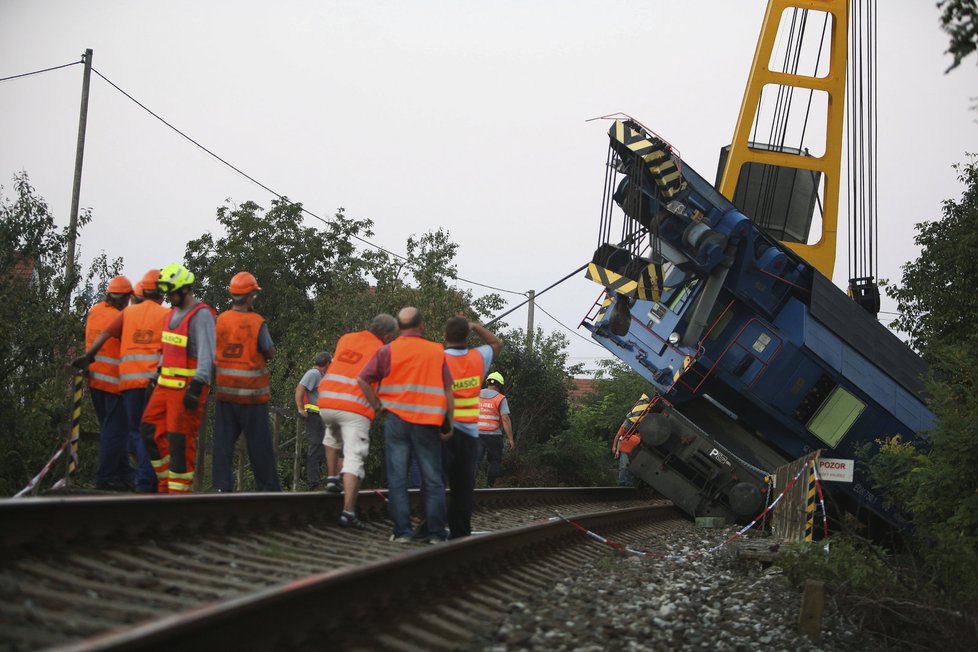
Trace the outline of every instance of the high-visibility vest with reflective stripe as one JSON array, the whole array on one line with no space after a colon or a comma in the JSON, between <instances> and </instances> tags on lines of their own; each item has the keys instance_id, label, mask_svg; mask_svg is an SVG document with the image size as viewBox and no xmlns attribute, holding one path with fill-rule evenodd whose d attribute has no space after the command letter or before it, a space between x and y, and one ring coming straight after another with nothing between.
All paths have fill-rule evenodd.
<instances>
[{"instance_id":1,"label":"high-visibility vest with reflective stripe","mask_svg":"<svg viewBox=\"0 0 978 652\"><path fill-rule=\"evenodd\" d=\"M423 425L440 425L444 422L447 405L443 378L444 360L444 351L441 345L415 336L401 336L391 343L390 373L382 380L378 393L385 408L396 414L409 423Z\"/></svg>"},{"instance_id":2,"label":"high-visibility vest with reflective stripe","mask_svg":"<svg viewBox=\"0 0 978 652\"><path fill-rule=\"evenodd\" d=\"M446 354L445 359L448 365L453 381L454 412L453 420L463 423L477 423L480 419L479 394L481 389L484 370L484 358L478 350L469 349L464 356L458 356Z\"/></svg>"},{"instance_id":3,"label":"high-visibility vest with reflective stripe","mask_svg":"<svg viewBox=\"0 0 978 652\"><path fill-rule=\"evenodd\" d=\"M162 365L161 372L158 382L160 386L179 389L186 387L188 380L195 376L197 365L197 359L188 355L189 325L194 315L199 311L206 308L214 315L215 310L201 301L187 312L176 327L170 327L171 317L176 309L172 309L167 315L164 322L164 329L161 337Z\"/></svg>"},{"instance_id":4,"label":"high-visibility vest with reflective stripe","mask_svg":"<svg viewBox=\"0 0 978 652\"><path fill-rule=\"evenodd\" d=\"M370 419L374 419L374 412L361 391L357 382L359 374L383 343L377 336L367 330L344 334L337 343L333 359L319 384L318 405L320 409L336 409L363 415Z\"/></svg>"},{"instance_id":5,"label":"high-visibility vest with reflective stripe","mask_svg":"<svg viewBox=\"0 0 978 652\"><path fill-rule=\"evenodd\" d=\"M145 388L156 374L160 362L161 340L162 331L169 311L154 301L146 300L138 304L131 305L124 309L119 368L120 372L120 390Z\"/></svg>"},{"instance_id":6,"label":"high-visibility vest with reflective stripe","mask_svg":"<svg viewBox=\"0 0 978 652\"><path fill-rule=\"evenodd\" d=\"M88 384L90 388L97 389L115 394L120 393L119 374L119 363L120 341L117 337L110 337L102 346L96 355L94 361L88 366ZM86 323L86 350L90 349L93 342L97 337L119 313L118 309L104 301L93 306L88 315Z\"/></svg>"},{"instance_id":7,"label":"high-visibility vest with reflective stripe","mask_svg":"<svg viewBox=\"0 0 978 652\"><path fill-rule=\"evenodd\" d=\"M270 379L265 357L258 349L259 334L265 320L255 312L228 310L218 316L216 325L215 382L215 393L218 400L240 404L263 404L268 402L270 397Z\"/></svg>"},{"instance_id":8,"label":"high-visibility vest with reflective stripe","mask_svg":"<svg viewBox=\"0 0 978 652\"><path fill-rule=\"evenodd\" d=\"M647 395L643 393L639 399L629 412L625 420L619 429L617 436L620 437L619 444L619 451L626 453L630 453L638 444L641 438L638 429L638 425L644 417L648 408L651 399Z\"/></svg>"},{"instance_id":9,"label":"high-visibility vest with reflective stripe","mask_svg":"<svg viewBox=\"0 0 978 652\"><path fill-rule=\"evenodd\" d=\"M501 431L501 422L500 407L502 400L506 397L501 393L497 393L493 398L479 398L479 406L480 410L479 421L479 430L486 432Z\"/></svg>"}]
</instances>

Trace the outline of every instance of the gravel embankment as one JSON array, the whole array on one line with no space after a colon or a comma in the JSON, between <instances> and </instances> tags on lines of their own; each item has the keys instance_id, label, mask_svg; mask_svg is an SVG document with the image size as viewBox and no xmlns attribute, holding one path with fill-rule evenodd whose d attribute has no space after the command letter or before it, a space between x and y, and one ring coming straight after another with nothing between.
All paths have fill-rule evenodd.
<instances>
[{"instance_id":1,"label":"gravel embankment","mask_svg":"<svg viewBox=\"0 0 978 652\"><path fill-rule=\"evenodd\" d=\"M619 650L782 650L825 651L872 650L878 647L857 632L857 627L838 613L827 595L820 638L813 642L797 633L801 594L788 586L775 566L766 568L756 561L737 559L731 546L707 557L681 562L613 553L593 561L554 585L547 595L537 595L516 603L493 634L478 639L465 649L498 652L521 650L559 650L592 651ZM718 530L693 530L676 537L664 549L662 544L647 549L678 556L710 548L730 533Z\"/></svg>"}]
</instances>

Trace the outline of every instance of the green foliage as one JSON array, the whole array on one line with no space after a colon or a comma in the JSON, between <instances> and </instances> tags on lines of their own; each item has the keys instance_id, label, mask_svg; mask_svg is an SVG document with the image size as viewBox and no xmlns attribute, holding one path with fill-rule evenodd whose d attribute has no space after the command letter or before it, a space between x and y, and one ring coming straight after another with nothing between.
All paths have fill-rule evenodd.
<instances>
[{"instance_id":1,"label":"green foliage","mask_svg":"<svg viewBox=\"0 0 978 652\"><path fill-rule=\"evenodd\" d=\"M520 486L610 486L617 482L617 465L611 463L608 445L603 441L588 434L570 429L556 434L541 444L533 447L525 446L515 454L505 456L499 485Z\"/></svg>"},{"instance_id":2,"label":"green foliage","mask_svg":"<svg viewBox=\"0 0 978 652\"><path fill-rule=\"evenodd\" d=\"M587 433L606 442L608 452L610 453L612 439L628 413L643 393L651 395L653 388L642 376L620 361L601 361L595 376L596 381L592 392L581 399L570 415L571 431Z\"/></svg>"},{"instance_id":3,"label":"green foliage","mask_svg":"<svg viewBox=\"0 0 978 652\"><path fill-rule=\"evenodd\" d=\"M918 259L903 266L902 284L886 287L887 294L897 300L900 316L889 325L909 334L911 345L927 358L932 345L948 342L968 342L971 347L975 346L976 331L974 326L978 321L978 297L973 282L978 275L978 162L973 155L966 165L954 167L966 188L958 201L950 199L943 203L943 219L917 224L915 242L922 249Z\"/></svg>"},{"instance_id":4,"label":"green foliage","mask_svg":"<svg viewBox=\"0 0 978 652\"><path fill-rule=\"evenodd\" d=\"M72 384L67 362L80 353L84 338L84 321L88 308L97 301L105 284L122 263L119 259L109 264L104 254L98 257L79 291L74 292L69 311L63 310L64 296L71 291L66 276L68 241L67 228L59 231L45 200L37 195L26 173L20 173L13 178L14 197L7 199L0 188L0 333L0 381L4 388L0 398L0 495L11 495L25 486L67 437L70 423ZM83 441L79 448L83 464L74 480L83 485L91 483L94 469L90 451L97 448L97 441ZM88 399L83 396L82 430L98 431ZM90 213L79 215L79 230L91 220ZM48 478L62 476L64 466L58 466ZM76 264L74 278L81 278L80 267Z\"/></svg>"},{"instance_id":5,"label":"green foliage","mask_svg":"<svg viewBox=\"0 0 978 652\"><path fill-rule=\"evenodd\" d=\"M836 536L831 541L830 551L826 552L821 545L797 544L791 546L778 558L778 565L783 569L788 580L795 586L800 586L808 579L822 580L838 592L868 595L884 595L894 597L908 597L908 589L901 581L891 564L887 562L886 551L862 540L843 536Z\"/></svg>"},{"instance_id":6,"label":"green foliage","mask_svg":"<svg viewBox=\"0 0 978 652\"><path fill-rule=\"evenodd\" d=\"M571 382L567 362L567 339L562 333L555 332L545 336L541 329L537 329L532 348L527 349L525 330L515 329L501 334L505 347L491 369L502 373L505 380L505 393L509 404L517 453L543 444L566 429L569 406L567 395Z\"/></svg>"},{"instance_id":7,"label":"green foliage","mask_svg":"<svg viewBox=\"0 0 978 652\"><path fill-rule=\"evenodd\" d=\"M975 51L978 44L978 5L972 0L938 0L937 5L941 10L940 20L942 29L947 33L950 39L948 53L952 55L954 60L948 71L958 66L962 60Z\"/></svg>"}]
</instances>

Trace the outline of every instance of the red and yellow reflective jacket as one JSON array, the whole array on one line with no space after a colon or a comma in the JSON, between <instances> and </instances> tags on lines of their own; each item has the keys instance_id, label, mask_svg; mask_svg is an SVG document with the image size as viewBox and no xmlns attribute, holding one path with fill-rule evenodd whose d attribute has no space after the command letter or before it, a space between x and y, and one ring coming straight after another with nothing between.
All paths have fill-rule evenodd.
<instances>
[{"instance_id":1,"label":"red and yellow reflective jacket","mask_svg":"<svg viewBox=\"0 0 978 652\"><path fill-rule=\"evenodd\" d=\"M188 356L188 336L190 323L194 315L201 309L209 309L213 315L216 311L202 302L190 309L175 328L169 327L170 319L175 309L171 310L166 316L161 338L162 360L162 366L158 384L163 387L182 389L186 387L188 381L195 375L197 367L197 359Z\"/></svg>"},{"instance_id":2,"label":"red and yellow reflective jacket","mask_svg":"<svg viewBox=\"0 0 978 652\"><path fill-rule=\"evenodd\" d=\"M461 423L477 423L480 419L479 397L484 371L484 358L478 350L471 349L463 356L445 355L445 359L448 365L453 381L454 412L453 419Z\"/></svg>"}]
</instances>

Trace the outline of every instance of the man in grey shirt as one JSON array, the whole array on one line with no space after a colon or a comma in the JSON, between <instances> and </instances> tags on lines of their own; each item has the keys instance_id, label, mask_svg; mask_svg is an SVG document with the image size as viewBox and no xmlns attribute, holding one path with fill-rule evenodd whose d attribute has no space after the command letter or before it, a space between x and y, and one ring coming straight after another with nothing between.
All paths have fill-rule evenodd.
<instances>
[{"instance_id":1,"label":"man in grey shirt","mask_svg":"<svg viewBox=\"0 0 978 652\"><path fill-rule=\"evenodd\" d=\"M307 483L310 490L318 490L322 484L322 476L325 453L323 441L325 429L325 425L320 417L318 404L319 386L333 357L328 351L321 351L316 356L313 367L306 372L295 388L295 404L300 417L304 420L307 449Z\"/></svg>"},{"instance_id":2,"label":"man in grey shirt","mask_svg":"<svg viewBox=\"0 0 978 652\"><path fill-rule=\"evenodd\" d=\"M162 268L157 286L173 308L164 323L162 334L161 371L143 415L140 430L158 480L158 493L185 494L192 490L195 470L197 436L203 415L214 367L214 354L216 346L216 317L214 309L196 299L193 294L194 274L181 265L175 263Z\"/></svg>"}]
</instances>

